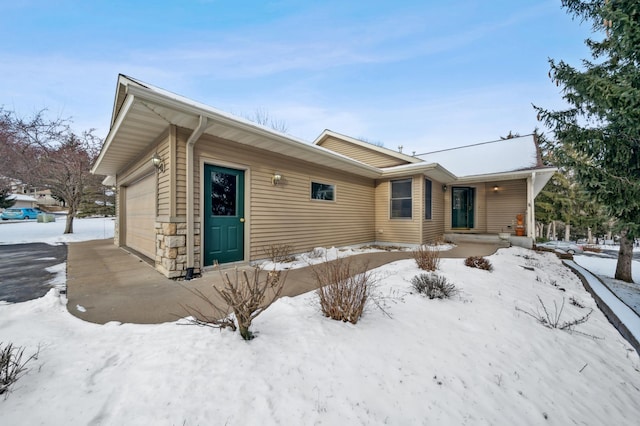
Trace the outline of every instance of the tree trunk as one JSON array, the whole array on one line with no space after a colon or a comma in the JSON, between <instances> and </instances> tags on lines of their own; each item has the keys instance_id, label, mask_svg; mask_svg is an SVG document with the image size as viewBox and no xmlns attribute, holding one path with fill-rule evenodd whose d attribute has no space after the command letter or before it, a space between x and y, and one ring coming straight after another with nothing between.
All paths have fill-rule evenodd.
<instances>
[{"instance_id":1,"label":"tree trunk","mask_svg":"<svg viewBox=\"0 0 640 426\"><path fill-rule=\"evenodd\" d=\"M75 216L75 211L70 208L66 218L66 223L65 227L64 234L72 234L73 232L73 220Z\"/></svg>"},{"instance_id":2,"label":"tree trunk","mask_svg":"<svg viewBox=\"0 0 640 426\"><path fill-rule=\"evenodd\" d=\"M618 259L614 279L620 280L631 283L633 282L632 273L632 267L633 247L632 240L627 238L627 230L622 230L619 242L620 244Z\"/></svg>"},{"instance_id":3,"label":"tree trunk","mask_svg":"<svg viewBox=\"0 0 640 426\"><path fill-rule=\"evenodd\" d=\"M588 234L587 239L587 243L589 244L593 244L593 239L592 230L589 226L589 228L587 228Z\"/></svg>"},{"instance_id":4,"label":"tree trunk","mask_svg":"<svg viewBox=\"0 0 640 426\"><path fill-rule=\"evenodd\" d=\"M570 226L572 226L568 223L566 223L565 228L564 242L565 241L570 241Z\"/></svg>"}]
</instances>

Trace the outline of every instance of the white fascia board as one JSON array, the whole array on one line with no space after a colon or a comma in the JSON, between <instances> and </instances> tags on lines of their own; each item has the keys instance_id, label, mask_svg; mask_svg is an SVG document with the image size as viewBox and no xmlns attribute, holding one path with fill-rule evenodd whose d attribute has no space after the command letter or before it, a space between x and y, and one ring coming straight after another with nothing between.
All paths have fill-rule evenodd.
<instances>
[{"instance_id":1,"label":"white fascia board","mask_svg":"<svg viewBox=\"0 0 640 426\"><path fill-rule=\"evenodd\" d=\"M538 175L549 172L553 175L557 168L545 168L543 169L532 169L497 173L468 176L464 176L457 179L458 184L459 183L482 182L507 180L518 179L525 179L535 173Z\"/></svg>"},{"instance_id":2,"label":"white fascia board","mask_svg":"<svg viewBox=\"0 0 640 426\"><path fill-rule=\"evenodd\" d=\"M541 192L544 187L557 171L557 168L553 168L551 169L546 169L538 171L535 171L535 178L533 188L533 198L535 199L540 192Z\"/></svg>"},{"instance_id":3,"label":"white fascia board","mask_svg":"<svg viewBox=\"0 0 640 426\"><path fill-rule=\"evenodd\" d=\"M124 103L119 113L104 142L100 153L98 157L90 171L93 174L102 174L97 171L101 164L114 139L115 135L118 133L119 129L123 122L129 111L132 107L134 102L134 97L131 95L127 95Z\"/></svg>"},{"instance_id":4,"label":"white fascia board","mask_svg":"<svg viewBox=\"0 0 640 426\"><path fill-rule=\"evenodd\" d=\"M434 171L439 173L443 177L442 181L448 182L449 181L456 181L456 176L437 163L426 163L422 162L420 163L416 163L405 165L389 167L382 169L382 178L391 177L406 176L411 174L420 173L426 173L430 171Z\"/></svg>"},{"instance_id":5,"label":"white fascia board","mask_svg":"<svg viewBox=\"0 0 640 426\"><path fill-rule=\"evenodd\" d=\"M190 102L185 98L177 96L173 97L147 88L136 86L128 86L128 93L136 98L178 110L185 113L194 115L195 118L203 116L218 123L271 139L274 139L285 145L300 149L318 156L318 164L322 164L322 158L330 157L346 163L355 168L354 173L373 178L378 177L381 173L380 169L320 147L308 144L307 142L273 130L253 122L223 112L214 108L195 102Z\"/></svg>"}]
</instances>

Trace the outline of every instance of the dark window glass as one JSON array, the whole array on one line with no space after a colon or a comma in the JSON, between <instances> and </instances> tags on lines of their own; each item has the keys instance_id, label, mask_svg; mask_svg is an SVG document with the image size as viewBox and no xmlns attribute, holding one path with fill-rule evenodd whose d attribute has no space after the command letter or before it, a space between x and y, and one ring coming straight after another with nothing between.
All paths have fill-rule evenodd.
<instances>
[{"instance_id":1,"label":"dark window glass","mask_svg":"<svg viewBox=\"0 0 640 426\"><path fill-rule=\"evenodd\" d=\"M432 219L432 183L429 179L425 179L425 219L430 220Z\"/></svg>"},{"instance_id":2,"label":"dark window glass","mask_svg":"<svg viewBox=\"0 0 640 426\"><path fill-rule=\"evenodd\" d=\"M311 199L318 200L335 201L335 186L330 184L326 184L313 182L311 184Z\"/></svg>"},{"instance_id":3,"label":"dark window glass","mask_svg":"<svg viewBox=\"0 0 640 426\"><path fill-rule=\"evenodd\" d=\"M412 179L405 179L403 180L397 180L391 181L391 218L412 218Z\"/></svg>"},{"instance_id":4,"label":"dark window glass","mask_svg":"<svg viewBox=\"0 0 640 426\"><path fill-rule=\"evenodd\" d=\"M236 216L237 175L228 174L220 172L211 172L211 188L212 210L212 215L217 216Z\"/></svg>"}]
</instances>

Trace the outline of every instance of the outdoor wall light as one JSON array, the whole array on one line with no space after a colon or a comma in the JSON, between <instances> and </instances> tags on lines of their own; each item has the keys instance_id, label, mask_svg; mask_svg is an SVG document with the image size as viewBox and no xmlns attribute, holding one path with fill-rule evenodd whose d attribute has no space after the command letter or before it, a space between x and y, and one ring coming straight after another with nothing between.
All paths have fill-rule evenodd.
<instances>
[{"instance_id":1,"label":"outdoor wall light","mask_svg":"<svg viewBox=\"0 0 640 426\"><path fill-rule=\"evenodd\" d=\"M499 188L497 185L494 185L493 190L493 192L498 192Z\"/></svg>"},{"instance_id":2,"label":"outdoor wall light","mask_svg":"<svg viewBox=\"0 0 640 426\"><path fill-rule=\"evenodd\" d=\"M442 187L443 192L446 192L447 190L447 185L445 184L443 184Z\"/></svg>"},{"instance_id":3,"label":"outdoor wall light","mask_svg":"<svg viewBox=\"0 0 640 426\"><path fill-rule=\"evenodd\" d=\"M163 173L164 171L164 163L163 159L159 156L157 152L155 153L154 153L151 159L151 161L153 165L158 173Z\"/></svg>"},{"instance_id":4,"label":"outdoor wall light","mask_svg":"<svg viewBox=\"0 0 640 426\"><path fill-rule=\"evenodd\" d=\"M271 180L273 186L277 186L280 182L282 180L282 176L278 173L274 173Z\"/></svg>"}]
</instances>

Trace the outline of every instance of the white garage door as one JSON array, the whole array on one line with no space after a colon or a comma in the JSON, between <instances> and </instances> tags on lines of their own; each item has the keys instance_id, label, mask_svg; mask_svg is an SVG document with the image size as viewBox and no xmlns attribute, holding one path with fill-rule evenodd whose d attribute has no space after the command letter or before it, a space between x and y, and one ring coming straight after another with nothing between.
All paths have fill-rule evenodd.
<instances>
[{"instance_id":1,"label":"white garage door","mask_svg":"<svg viewBox=\"0 0 640 426\"><path fill-rule=\"evenodd\" d=\"M126 188L125 212L126 230L126 246L131 248L152 259L155 259L155 251L156 187L156 180L155 173L131 185Z\"/></svg>"}]
</instances>

